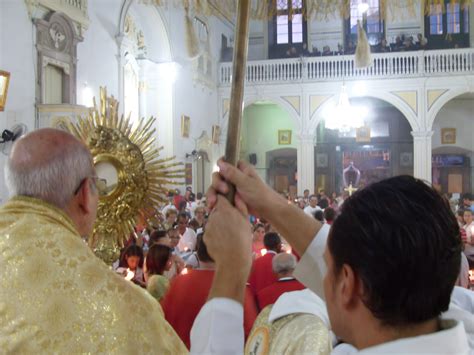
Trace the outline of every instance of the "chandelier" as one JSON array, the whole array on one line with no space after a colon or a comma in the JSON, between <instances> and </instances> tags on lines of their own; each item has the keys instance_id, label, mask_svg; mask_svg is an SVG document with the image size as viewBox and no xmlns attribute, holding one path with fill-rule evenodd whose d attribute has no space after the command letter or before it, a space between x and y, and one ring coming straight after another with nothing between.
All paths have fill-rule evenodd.
<instances>
[{"instance_id":1,"label":"chandelier","mask_svg":"<svg viewBox=\"0 0 474 355\"><path fill-rule=\"evenodd\" d=\"M367 115L368 111L366 107L358 106L354 106L350 104L349 98L346 89L346 87L343 83L337 105L329 108L325 115L325 128L333 130L338 130L339 132L346 133L354 129L359 128L364 126L364 119Z\"/></svg>"}]
</instances>

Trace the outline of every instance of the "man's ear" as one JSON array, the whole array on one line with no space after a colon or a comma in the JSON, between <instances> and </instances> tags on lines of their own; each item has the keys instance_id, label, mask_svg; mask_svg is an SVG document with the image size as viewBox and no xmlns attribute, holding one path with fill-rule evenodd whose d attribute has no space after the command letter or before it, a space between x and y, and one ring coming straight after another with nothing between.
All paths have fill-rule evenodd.
<instances>
[{"instance_id":1,"label":"man's ear","mask_svg":"<svg viewBox=\"0 0 474 355\"><path fill-rule=\"evenodd\" d=\"M360 281L351 266L344 264L341 271L340 276L340 284L339 284L341 296L341 302L344 307L350 307L354 306L356 302L360 297L359 287L360 285Z\"/></svg>"},{"instance_id":2,"label":"man's ear","mask_svg":"<svg viewBox=\"0 0 474 355\"><path fill-rule=\"evenodd\" d=\"M87 214L91 212L91 195L93 192L91 188L91 183L90 178L86 178L81 187L78 193L75 197L77 199L78 205L80 209L82 212Z\"/></svg>"}]
</instances>

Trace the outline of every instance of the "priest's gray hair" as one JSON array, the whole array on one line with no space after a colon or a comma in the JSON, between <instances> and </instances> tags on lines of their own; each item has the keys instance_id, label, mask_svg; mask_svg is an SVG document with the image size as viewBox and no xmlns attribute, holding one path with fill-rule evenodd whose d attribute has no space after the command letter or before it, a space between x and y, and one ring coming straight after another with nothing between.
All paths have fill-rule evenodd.
<instances>
[{"instance_id":1,"label":"priest's gray hair","mask_svg":"<svg viewBox=\"0 0 474 355\"><path fill-rule=\"evenodd\" d=\"M84 179L95 175L94 171L92 158L90 153L86 146L82 144L65 144L57 153L50 156L39 162L32 161L27 164L25 162L19 163L14 161L9 157L4 171L5 175L5 180L10 197L19 196L27 196L37 198L49 203L61 209L65 208Z\"/></svg>"},{"instance_id":2,"label":"priest's gray hair","mask_svg":"<svg viewBox=\"0 0 474 355\"><path fill-rule=\"evenodd\" d=\"M294 271L295 268L297 263L296 258L294 255L285 253L280 253L276 255L275 255L272 260L272 268L274 273L288 273Z\"/></svg>"}]
</instances>

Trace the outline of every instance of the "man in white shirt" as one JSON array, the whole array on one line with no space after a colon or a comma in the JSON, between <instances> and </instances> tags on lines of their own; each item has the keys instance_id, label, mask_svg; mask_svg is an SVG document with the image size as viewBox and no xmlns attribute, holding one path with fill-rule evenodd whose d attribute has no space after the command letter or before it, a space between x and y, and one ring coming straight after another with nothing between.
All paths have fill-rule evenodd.
<instances>
[{"instance_id":1,"label":"man in white shirt","mask_svg":"<svg viewBox=\"0 0 474 355\"><path fill-rule=\"evenodd\" d=\"M191 228L187 228L188 222L188 218L187 214L182 212L178 216L177 222L178 226L178 231L180 236L180 240L178 246L179 251L182 252L195 251L197 237L195 231Z\"/></svg>"},{"instance_id":2,"label":"man in white shirt","mask_svg":"<svg viewBox=\"0 0 474 355\"><path fill-rule=\"evenodd\" d=\"M311 195L309 199L309 205L304 208L304 212L314 218L314 213L319 210L323 210L317 205L318 203L318 199L316 195Z\"/></svg>"},{"instance_id":3,"label":"man in white shirt","mask_svg":"<svg viewBox=\"0 0 474 355\"><path fill-rule=\"evenodd\" d=\"M317 246L321 224L292 206L264 184L252 167L240 162L238 169L219 160L220 175L213 175L213 186L208 195L209 206L216 208L208 223L205 238L211 256L218 255L221 260L216 267L228 275L226 280L214 280L214 292L196 320L191 336L191 352L223 353L241 353L243 348L241 296L246 282L241 270L247 271L250 263L250 249L248 245L248 227L234 217L248 206L250 212L268 220L302 257L295 274L306 286L325 298L332 329L338 337L364 353L421 353L468 354L469 347L462 322L438 318L440 314L448 309L450 298L460 267L461 242L457 222L448 205L438 193L422 181L408 176L395 177L370 185L347 199L331 229L324 256L328 271L324 274L318 266L319 251ZM222 177L237 187L236 209L214 191L227 194L228 188ZM226 259L228 250L246 250L245 257ZM222 238L224 231L232 231L234 238ZM236 275L231 277L233 269Z\"/></svg>"}]
</instances>

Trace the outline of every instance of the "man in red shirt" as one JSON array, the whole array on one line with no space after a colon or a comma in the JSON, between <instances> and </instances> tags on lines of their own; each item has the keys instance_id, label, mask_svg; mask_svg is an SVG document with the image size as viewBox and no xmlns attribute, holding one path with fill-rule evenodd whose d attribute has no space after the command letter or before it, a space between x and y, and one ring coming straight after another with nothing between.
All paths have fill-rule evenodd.
<instances>
[{"instance_id":1,"label":"man in red shirt","mask_svg":"<svg viewBox=\"0 0 474 355\"><path fill-rule=\"evenodd\" d=\"M286 292L301 290L306 287L293 277L293 272L296 267L296 258L293 254L281 253L274 256L272 263L273 272L277 275L278 281L264 288L257 293L257 301L259 309L261 310L270 304L274 304L281 295Z\"/></svg>"},{"instance_id":2,"label":"man in red shirt","mask_svg":"<svg viewBox=\"0 0 474 355\"><path fill-rule=\"evenodd\" d=\"M282 247L281 240L278 234L274 232L270 232L264 235L264 245L266 249L266 254L261 257L254 260L252 270L249 277L249 283L251 288L255 295L262 289L270 285L274 282L278 280L272 269L272 260L274 256L280 252Z\"/></svg>"},{"instance_id":3,"label":"man in red shirt","mask_svg":"<svg viewBox=\"0 0 474 355\"><path fill-rule=\"evenodd\" d=\"M187 272L177 276L171 283L170 288L164 297L161 303L166 319L174 329L189 350L190 348L190 332L195 319L201 309L207 301L208 296L215 273L213 259L208 255L207 250L202 238L198 238L197 249L197 254L199 261L199 268L195 269L189 269ZM244 327L245 337L247 337L251 330L254 322L258 314L255 298L248 285L245 291L244 314Z\"/></svg>"}]
</instances>

